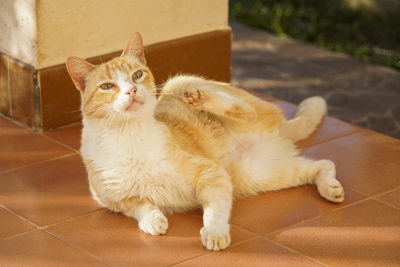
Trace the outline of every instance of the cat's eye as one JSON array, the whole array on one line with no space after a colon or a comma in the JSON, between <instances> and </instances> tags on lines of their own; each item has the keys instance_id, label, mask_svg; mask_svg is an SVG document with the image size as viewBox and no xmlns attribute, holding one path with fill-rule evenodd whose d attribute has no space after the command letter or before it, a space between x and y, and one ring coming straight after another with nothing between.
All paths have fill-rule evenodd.
<instances>
[{"instance_id":1,"label":"cat's eye","mask_svg":"<svg viewBox=\"0 0 400 267\"><path fill-rule=\"evenodd\" d=\"M100 85L100 88L104 90L108 90L114 87L115 86L111 83L104 83Z\"/></svg>"},{"instance_id":2,"label":"cat's eye","mask_svg":"<svg viewBox=\"0 0 400 267\"><path fill-rule=\"evenodd\" d=\"M138 79L143 76L143 71L139 70L140 71L136 71L132 76L132 80L134 81Z\"/></svg>"}]
</instances>

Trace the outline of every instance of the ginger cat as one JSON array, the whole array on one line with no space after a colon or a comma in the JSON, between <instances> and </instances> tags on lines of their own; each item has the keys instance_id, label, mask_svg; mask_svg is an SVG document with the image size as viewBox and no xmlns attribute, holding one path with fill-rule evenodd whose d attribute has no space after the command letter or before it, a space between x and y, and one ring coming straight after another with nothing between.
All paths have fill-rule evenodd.
<instances>
[{"instance_id":1,"label":"ginger cat","mask_svg":"<svg viewBox=\"0 0 400 267\"><path fill-rule=\"evenodd\" d=\"M307 184L316 184L322 197L334 202L342 202L344 198L343 188L335 177L335 165L329 160L316 161L299 156L299 152L293 143L308 136L316 127L326 113L326 102L317 96L302 102L294 119L287 121L279 108L229 84L207 80L192 76L178 76L171 79L164 85L158 99L153 76L146 64L141 36L136 32L128 43L121 56L110 61L96 66L76 57L67 58L67 69L75 85L80 92L82 101L83 127L81 153L86 166L92 195L102 206L136 219L141 230L152 235L166 234L168 221L164 214L186 211L200 207L204 210L203 220L204 226L200 231L203 247L216 251L227 248L231 242L229 220L233 199L252 195L262 192Z\"/></svg>"}]
</instances>

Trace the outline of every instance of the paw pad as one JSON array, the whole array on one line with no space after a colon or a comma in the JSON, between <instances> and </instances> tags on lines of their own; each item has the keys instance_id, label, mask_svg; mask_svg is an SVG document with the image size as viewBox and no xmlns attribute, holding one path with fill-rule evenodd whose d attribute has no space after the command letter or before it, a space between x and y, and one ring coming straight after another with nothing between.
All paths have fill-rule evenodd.
<instances>
[{"instance_id":1,"label":"paw pad","mask_svg":"<svg viewBox=\"0 0 400 267\"><path fill-rule=\"evenodd\" d=\"M193 89L194 90L189 90L184 92L184 101L187 103L192 105L196 107L200 107L205 102L206 98L205 94L201 90Z\"/></svg>"}]
</instances>

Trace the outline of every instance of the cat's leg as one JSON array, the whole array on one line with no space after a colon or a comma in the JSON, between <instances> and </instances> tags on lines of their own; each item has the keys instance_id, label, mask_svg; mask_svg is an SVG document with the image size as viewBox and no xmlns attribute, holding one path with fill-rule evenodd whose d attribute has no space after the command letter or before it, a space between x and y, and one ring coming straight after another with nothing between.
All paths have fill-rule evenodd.
<instances>
[{"instance_id":1,"label":"cat's leg","mask_svg":"<svg viewBox=\"0 0 400 267\"><path fill-rule=\"evenodd\" d=\"M262 132L267 131L278 131L279 127L285 120L283 115L281 109L274 104L260 99L243 90L230 85L223 85L219 83L211 82L210 86L198 87L188 87L184 89L183 98L182 96L183 101L198 109L213 113L226 118L239 122L241 122L234 127L236 128L240 125L248 130L250 122L252 131Z\"/></svg>"},{"instance_id":2,"label":"cat's leg","mask_svg":"<svg viewBox=\"0 0 400 267\"><path fill-rule=\"evenodd\" d=\"M204 226L200 232L203 246L210 250L218 251L227 248L231 243L229 220L232 203L232 187L231 178L225 170L213 164L204 164L197 166L201 169L198 174L198 178L196 182L196 192L197 198L203 209L203 222Z\"/></svg>"},{"instance_id":3,"label":"cat's leg","mask_svg":"<svg viewBox=\"0 0 400 267\"><path fill-rule=\"evenodd\" d=\"M138 222L139 228L146 233L153 235L158 235L166 233L168 228L168 220L164 215L159 208L152 204L149 200L145 199L140 199L137 197L132 197L132 198L121 200L121 201L110 206L109 208L117 212L121 212L127 216L135 218Z\"/></svg>"},{"instance_id":4,"label":"cat's leg","mask_svg":"<svg viewBox=\"0 0 400 267\"><path fill-rule=\"evenodd\" d=\"M281 184L282 188L290 187L307 184L315 184L318 188L320 195L330 201L340 203L344 201L344 191L342 186L336 178L335 164L329 160L320 160L316 161L302 157L296 157L293 165L288 168L285 174L285 177L281 179L281 181L276 184Z\"/></svg>"},{"instance_id":5,"label":"cat's leg","mask_svg":"<svg viewBox=\"0 0 400 267\"><path fill-rule=\"evenodd\" d=\"M231 119L246 122L252 121L255 119L256 115L255 109L242 100L223 91L217 85L212 87L196 88L189 88L185 89L182 97L183 101L198 109L213 113L220 116L227 117Z\"/></svg>"},{"instance_id":6,"label":"cat's leg","mask_svg":"<svg viewBox=\"0 0 400 267\"><path fill-rule=\"evenodd\" d=\"M279 149L274 149L273 143L266 147L261 146L257 146L249 153L242 153L242 160L241 164L235 164L231 169L233 176L235 191L235 195L255 194L261 191L272 191L308 184L315 184L321 196L333 202L342 203L344 199L344 192L340 183L336 178L335 164L328 160L313 160L299 156L289 156L290 151L284 151L279 156ZM246 176L247 179L241 178Z\"/></svg>"},{"instance_id":7,"label":"cat's leg","mask_svg":"<svg viewBox=\"0 0 400 267\"><path fill-rule=\"evenodd\" d=\"M333 202L340 203L344 201L344 196L345 194L342 186L336 178L336 172L334 163L329 160L320 160L315 162L319 171L315 178L314 183L317 185L320 195L329 200Z\"/></svg>"},{"instance_id":8,"label":"cat's leg","mask_svg":"<svg viewBox=\"0 0 400 267\"><path fill-rule=\"evenodd\" d=\"M195 109L206 111L218 115L223 119L227 118L235 122L234 128L242 127L245 132L249 127L248 123L250 122L252 131L262 132L267 131L277 131L282 123L285 119L281 109L274 104L260 99L244 90L226 83L218 82L193 76L176 76L168 81L164 86L159 100L166 96L173 96L178 98L185 102Z\"/></svg>"},{"instance_id":9,"label":"cat's leg","mask_svg":"<svg viewBox=\"0 0 400 267\"><path fill-rule=\"evenodd\" d=\"M238 121L246 122L254 120L256 114L254 108L245 101L228 90L230 86L227 84L213 81L194 76L176 76L168 81L163 87L160 99L161 99L166 95L177 97L194 108L212 113Z\"/></svg>"}]
</instances>

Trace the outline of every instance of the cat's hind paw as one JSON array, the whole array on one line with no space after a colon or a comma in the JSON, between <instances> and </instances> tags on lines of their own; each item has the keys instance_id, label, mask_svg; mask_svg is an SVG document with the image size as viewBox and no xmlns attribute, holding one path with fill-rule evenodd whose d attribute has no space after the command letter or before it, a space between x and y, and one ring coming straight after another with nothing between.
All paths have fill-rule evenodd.
<instances>
[{"instance_id":1,"label":"cat's hind paw","mask_svg":"<svg viewBox=\"0 0 400 267\"><path fill-rule=\"evenodd\" d=\"M318 189L320 193L320 195L327 199L328 200L336 203L340 203L344 201L344 197L345 195L344 190L342 186L338 180L334 179L328 179L323 182L318 184Z\"/></svg>"},{"instance_id":2,"label":"cat's hind paw","mask_svg":"<svg viewBox=\"0 0 400 267\"><path fill-rule=\"evenodd\" d=\"M207 249L210 250L217 251L225 249L229 246L231 242L231 238L229 232L229 226L228 224L227 230L221 231L221 229L218 230L220 231L216 231L216 229L210 229L210 227L203 227L200 231L203 246Z\"/></svg>"},{"instance_id":3,"label":"cat's hind paw","mask_svg":"<svg viewBox=\"0 0 400 267\"><path fill-rule=\"evenodd\" d=\"M152 210L152 211L139 221L139 228L146 233L153 235L157 235L164 234L167 232L168 226L168 219L163 215L161 211L157 210Z\"/></svg>"},{"instance_id":4,"label":"cat's hind paw","mask_svg":"<svg viewBox=\"0 0 400 267\"><path fill-rule=\"evenodd\" d=\"M190 90L186 90L184 93L184 101L189 104L195 107L200 107L203 105L207 98L205 94L202 90L192 89Z\"/></svg>"}]
</instances>

